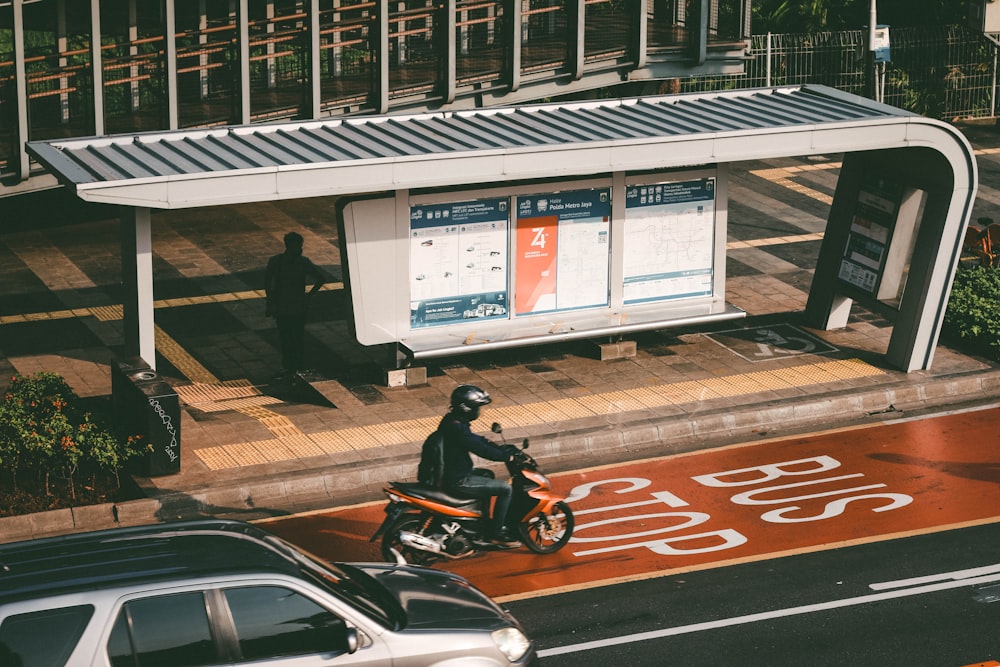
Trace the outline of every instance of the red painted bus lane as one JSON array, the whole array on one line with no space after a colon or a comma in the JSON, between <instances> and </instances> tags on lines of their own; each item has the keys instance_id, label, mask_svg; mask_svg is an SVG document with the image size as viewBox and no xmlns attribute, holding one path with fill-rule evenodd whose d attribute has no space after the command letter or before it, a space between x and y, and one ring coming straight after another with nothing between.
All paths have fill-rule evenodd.
<instances>
[{"instance_id":1,"label":"red painted bus lane","mask_svg":"<svg viewBox=\"0 0 1000 667\"><path fill-rule=\"evenodd\" d=\"M614 465L552 476L556 489L569 493L577 522L573 540L559 553L542 556L519 549L439 565L468 577L492 596L514 596L536 591L659 575L728 562L751 560L954 525L1000 520L1000 469L997 430L1000 408L914 421L899 422ZM342 560L375 559L377 553L366 541L382 517L382 503L275 521L267 527L325 557Z\"/></svg>"}]
</instances>

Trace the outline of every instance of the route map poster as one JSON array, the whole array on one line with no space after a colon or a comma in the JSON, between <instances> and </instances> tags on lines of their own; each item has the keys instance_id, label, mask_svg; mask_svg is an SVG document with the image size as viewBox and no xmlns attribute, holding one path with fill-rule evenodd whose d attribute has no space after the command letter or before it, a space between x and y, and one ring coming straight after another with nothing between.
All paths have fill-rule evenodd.
<instances>
[{"instance_id":1,"label":"route map poster","mask_svg":"<svg viewBox=\"0 0 1000 667\"><path fill-rule=\"evenodd\" d=\"M627 185L626 190L626 219L624 227L623 298L626 304L660 300L711 295L713 291L715 204L715 178L705 178L689 181Z\"/></svg>"},{"instance_id":2,"label":"route map poster","mask_svg":"<svg viewBox=\"0 0 1000 667\"><path fill-rule=\"evenodd\" d=\"M900 188L885 183L864 187L859 194L838 276L841 280L870 294L874 294L883 268L891 234L896 218L901 192Z\"/></svg>"},{"instance_id":3,"label":"route map poster","mask_svg":"<svg viewBox=\"0 0 1000 667\"><path fill-rule=\"evenodd\" d=\"M605 306L609 305L609 245L611 196L609 188L593 189L517 197L515 307L517 315L524 315Z\"/></svg>"},{"instance_id":4,"label":"route map poster","mask_svg":"<svg viewBox=\"0 0 1000 667\"><path fill-rule=\"evenodd\" d=\"M482 320L508 317L508 257L509 201L506 197L470 201L410 206L410 327L415 328L451 324L472 319Z\"/></svg>"}]
</instances>

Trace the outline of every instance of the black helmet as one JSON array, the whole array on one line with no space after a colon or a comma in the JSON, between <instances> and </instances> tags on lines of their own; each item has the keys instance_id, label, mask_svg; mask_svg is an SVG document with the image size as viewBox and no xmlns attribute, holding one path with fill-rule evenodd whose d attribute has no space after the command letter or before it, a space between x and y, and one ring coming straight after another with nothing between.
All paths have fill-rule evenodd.
<instances>
[{"instance_id":1,"label":"black helmet","mask_svg":"<svg viewBox=\"0 0 1000 667\"><path fill-rule=\"evenodd\" d=\"M451 408L453 412L460 416L470 417L473 419L477 418L481 407L492 402L489 394L480 388L472 385L460 385L451 393Z\"/></svg>"}]
</instances>

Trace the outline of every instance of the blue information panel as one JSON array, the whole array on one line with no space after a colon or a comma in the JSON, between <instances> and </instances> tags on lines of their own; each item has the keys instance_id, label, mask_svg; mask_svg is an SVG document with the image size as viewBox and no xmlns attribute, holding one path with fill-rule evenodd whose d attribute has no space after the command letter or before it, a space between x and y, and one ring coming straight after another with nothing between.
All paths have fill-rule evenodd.
<instances>
[{"instance_id":1,"label":"blue information panel","mask_svg":"<svg viewBox=\"0 0 1000 667\"><path fill-rule=\"evenodd\" d=\"M623 296L625 304L712 295L715 248L715 178L704 178L690 181L627 185L623 269L624 287Z\"/></svg>"},{"instance_id":2,"label":"blue information panel","mask_svg":"<svg viewBox=\"0 0 1000 667\"><path fill-rule=\"evenodd\" d=\"M508 317L508 289L507 285L509 212L507 198L493 198L472 201L410 206L410 327L416 328L451 324L475 319L482 320Z\"/></svg>"}]
</instances>

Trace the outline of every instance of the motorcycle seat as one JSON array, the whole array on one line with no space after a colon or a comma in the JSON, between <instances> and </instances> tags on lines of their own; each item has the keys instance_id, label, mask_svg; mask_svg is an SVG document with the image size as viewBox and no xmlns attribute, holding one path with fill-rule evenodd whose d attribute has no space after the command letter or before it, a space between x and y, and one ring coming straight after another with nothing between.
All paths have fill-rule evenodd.
<instances>
[{"instance_id":1,"label":"motorcycle seat","mask_svg":"<svg viewBox=\"0 0 1000 667\"><path fill-rule=\"evenodd\" d=\"M392 485L402 492L411 495L418 496L444 503L457 508L478 509L479 499L456 496L420 483L397 482Z\"/></svg>"}]
</instances>

